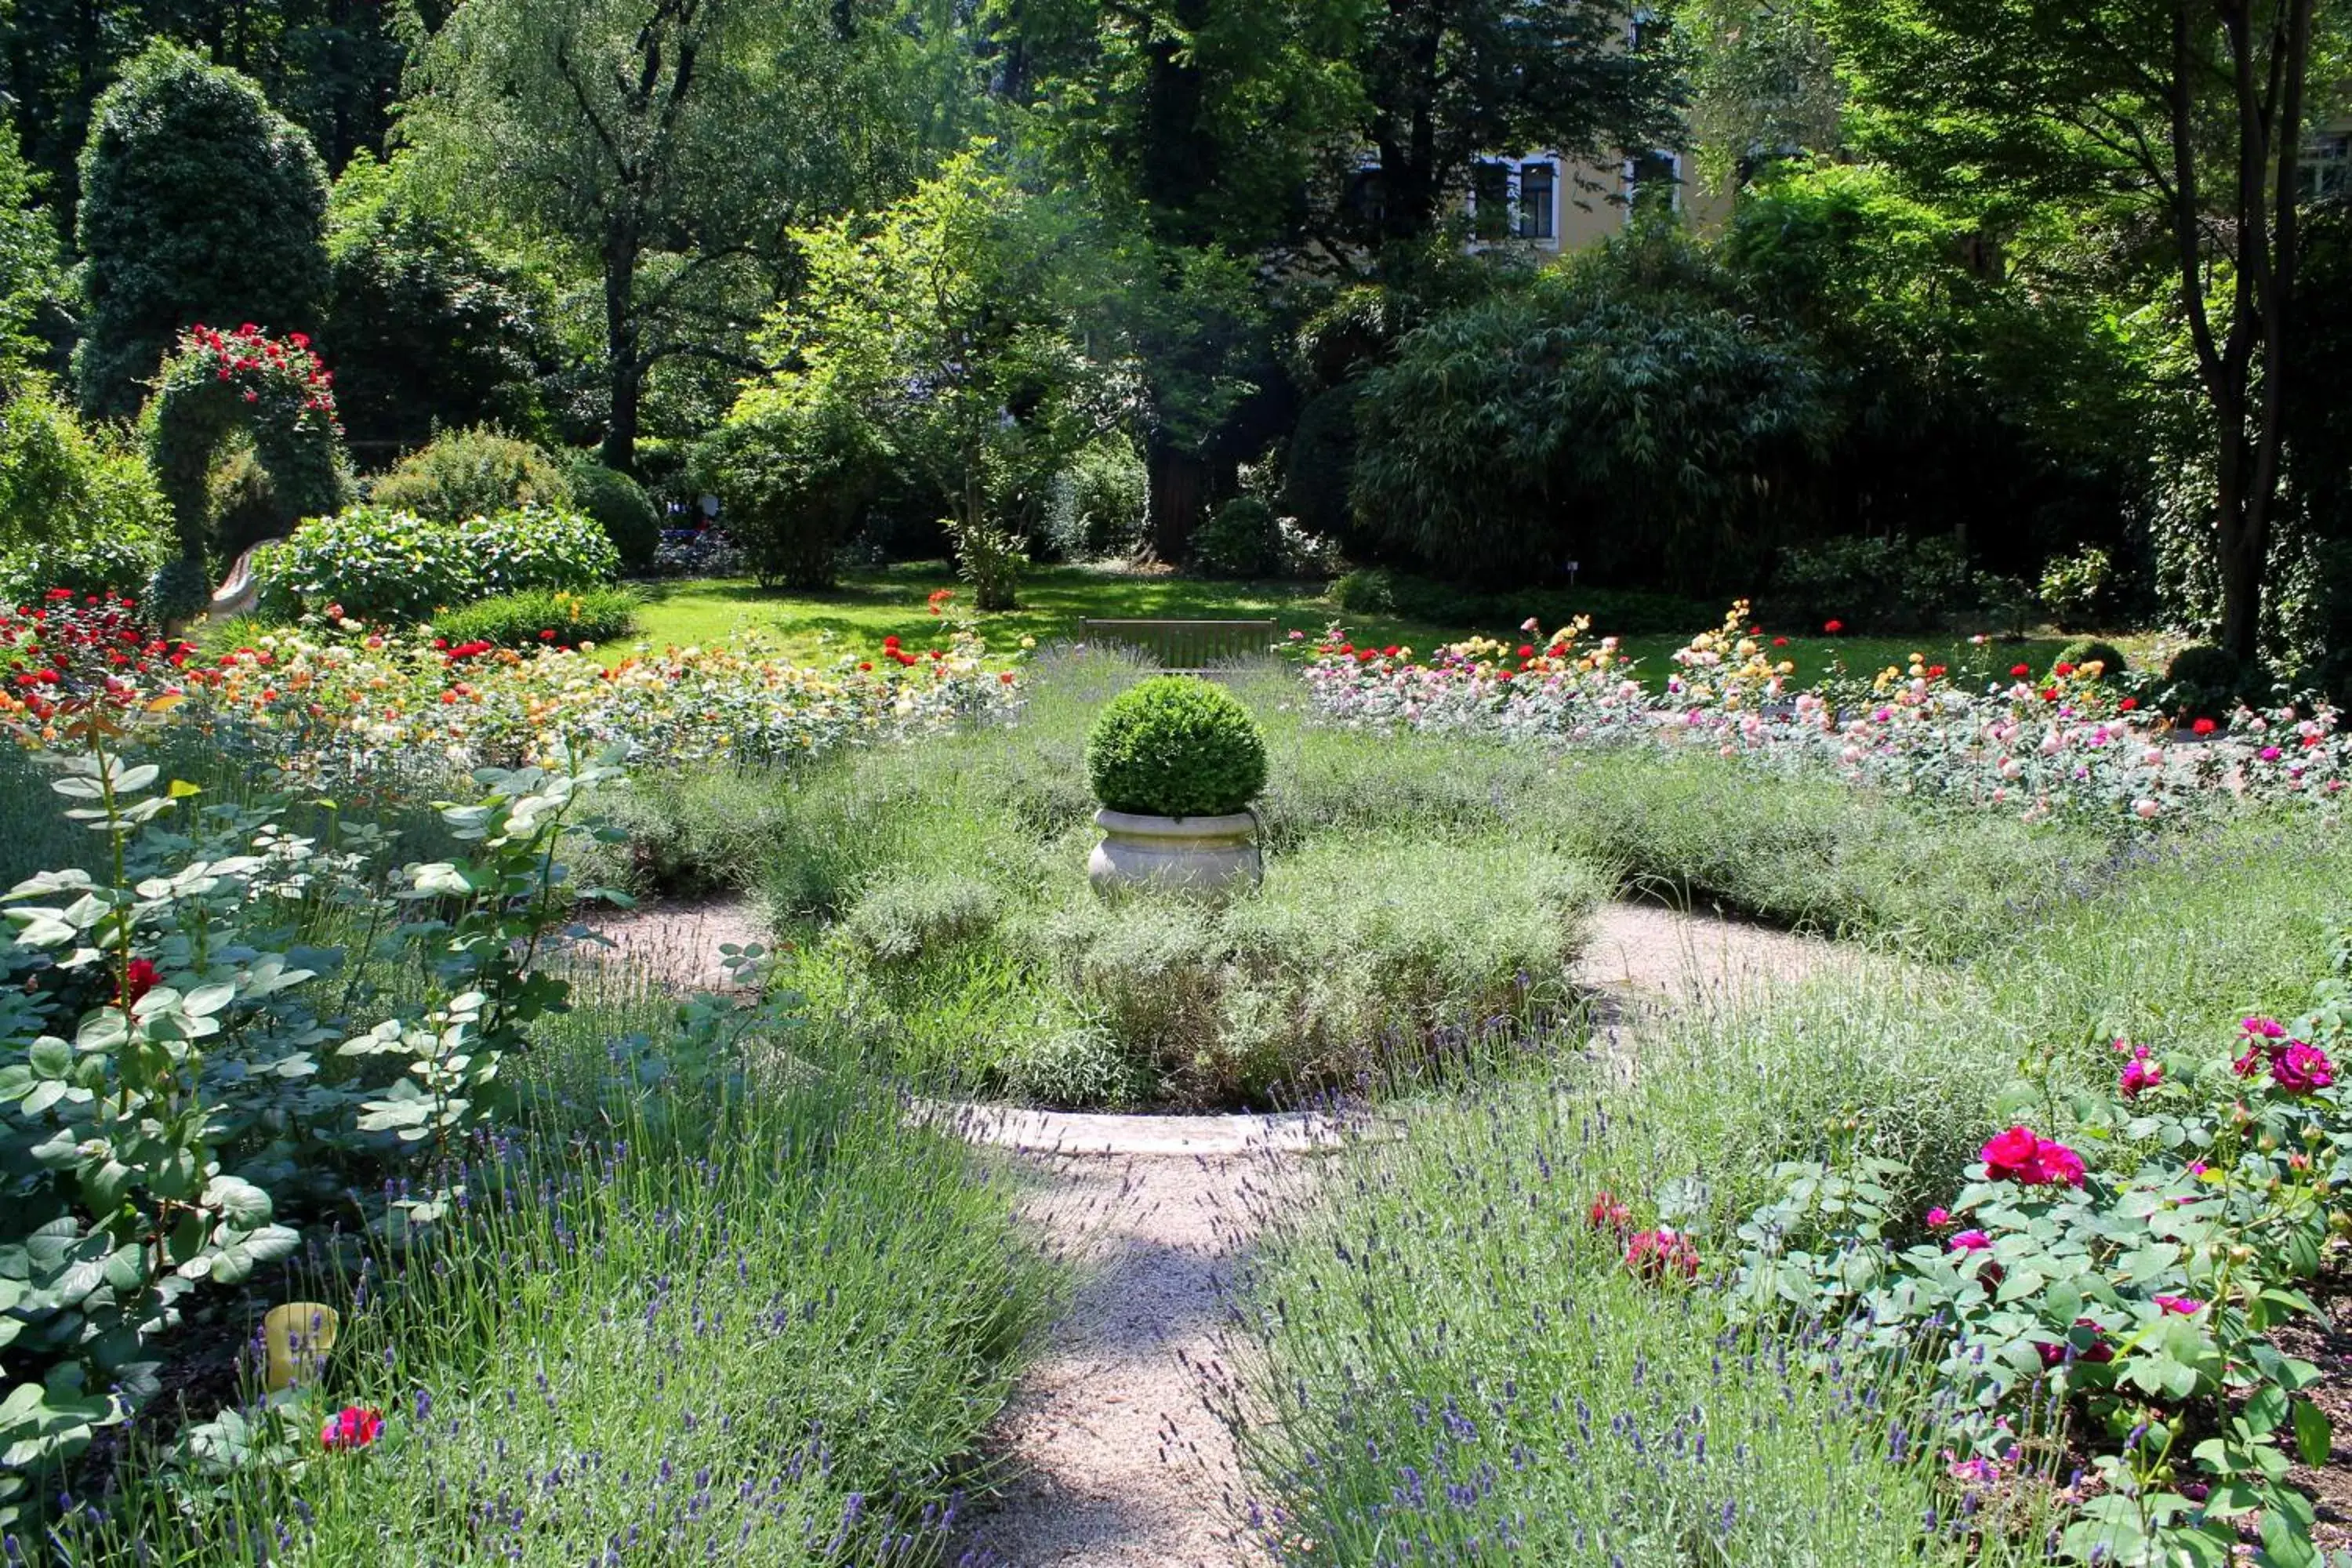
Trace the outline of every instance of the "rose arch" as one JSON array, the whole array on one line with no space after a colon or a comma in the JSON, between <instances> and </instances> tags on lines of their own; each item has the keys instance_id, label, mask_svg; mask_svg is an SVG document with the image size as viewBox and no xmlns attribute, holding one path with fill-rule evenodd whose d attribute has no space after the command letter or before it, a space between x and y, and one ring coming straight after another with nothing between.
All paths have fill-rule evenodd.
<instances>
[{"instance_id":1,"label":"rose arch","mask_svg":"<svg viewBox=\"0 0 2352 1568\"><path fill-rule=\"evenodd\" d=\"M348 491L331 381L303 333L277 338L248 323L229 333L199 324L186 331L163 365L151 412L151 454L178 534L179 560L167 566L155 592L158 611L168 616L193 614L210 587L204 563L209 527L206 476L222 443L239 429L250 433L255 456L294 516L331 514L343 504Z\"/></svg>"}]
</instances>

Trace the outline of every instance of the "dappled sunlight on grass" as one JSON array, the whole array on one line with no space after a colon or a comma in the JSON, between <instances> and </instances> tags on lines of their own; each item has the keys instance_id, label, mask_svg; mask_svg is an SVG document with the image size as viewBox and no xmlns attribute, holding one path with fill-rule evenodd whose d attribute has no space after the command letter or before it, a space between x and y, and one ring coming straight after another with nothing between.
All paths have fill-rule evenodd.
<instances>
[{"instance_id":1,"label":"dappled sunlight on grass","mask_svg":"<svg viewBox=\"0 0 2352 1568\"><path fill-rule=\"evenodd\" d=\"M1517 624L1442 626L1392 616L1342 615L1321 583L1309 581L1228 583L1103 565L1035 567L1023 579L1020 609L973 617L1000 655L1028 636L1042 643L1078 639L1085 618L1273 619L1280 636L1296 629L1313 637L1338 619L1359 644L1430 649L1473 635L1517 637ZM635 637L606 650L615 661L638 642L655 649L763 636L797 658L872 657L891 634L916 645L943 636L943 623L926 609L927 595L942 587L970 595L945 563L920 562L851 577L823 594L762 590L748 578L648 584ZM1776 656L1789 658L1809 680L1838 659L1856 674L1903 663L1915 649L1958 670L1980 667L2000 677L2020 661L2045 670L2066 640L2054 635L1972 648L1965 633L1932 633L1907 638L1792 635ZM1659 688L1672 669L1667 658L1689 635L1667 633L1623 637L1645 683ZM2125 652L2139 658L2148 652L2145 640L2121 639ZM1612 627L1596 623L1594 635L1610 635Z\"/></svg>"}]
</instances>

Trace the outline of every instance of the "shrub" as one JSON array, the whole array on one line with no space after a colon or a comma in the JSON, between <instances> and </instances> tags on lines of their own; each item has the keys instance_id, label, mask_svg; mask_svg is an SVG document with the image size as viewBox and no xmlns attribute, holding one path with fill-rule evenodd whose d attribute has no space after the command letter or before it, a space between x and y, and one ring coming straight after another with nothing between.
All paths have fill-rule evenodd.
<instances>
[{"instance_id":1,"label":"shrub","mask_svg":"<svg viewBox=\"0 0 2352 1568\"><path fill-rule=\"evenodd\" d=\"M2115 574L2112 560L2107 552L2094 546L2086 546L2072 555L2053 557L2045 567L2040 581L2040 598L2061 630L2076 631L2096 624L2111 595Z\"/></svg>"},{"instance_id":2,"label":"shrub","mask_svg":"<svg viewBox=\"0 0 2352 1568\"><path fill-rule=\"evenodd\" d=\"M482 641L508 647L575 647L586 643L613 641L629 633L635 623L637 602L635 594L620 587L592 587L582 590L537 589L492 596L435 616L435 631L451 645Z\"/></svg>"},{"instance_id":3,"label":"shrub","mask_svg":"<svg viewBox=\"0 0 2352 1568\"><path fill-rule=\"evenodd\" d=\"M1142 539L1147 504L1147 474L1141 458L1129 440L1117 437L1102 438L1080 449L1054 482L1046 504L1043 542L1055 556L1071 561L1124 558L1133 552Z\"/></svg>"},{"instance_id":4,"label":"shrub","mask_svg":"<svg viewBox=\"0 0 2352 1568\"><path fill-rule=\"evenodd\" d=\"M202 563L175 553L159 564L144 589L143 601L147 614L165 626L181 625L203 614L210 606L211 584Z\"/></svg>"},{"instance_id":5,"label":"shrub","mask_svg":"<svg viewBox=\"0 0 2352 1568\"><path fill-rule=\"evenodd\" d=\"M170 532L170 512L146 457L118 427L97 422L86 424L47 387L31 381L0 404L0 548L21 549L46 542L49 549L71 549L96 539L159 540Z\"/></svg>"},{"instance_id":6,"label":"shrub","mask_svg":"<svg viewBox=\"0 0 2352 1568\"><path fill-rule=\"evenodd\" d=\"M568 507L575 502L572 481L550 454L536 445L487 426L443 434L368 485L368 500L376 507L407 511L432 521L454 524L476 516L495 514L523 506Z\"/></svg>"},{"instance_id":7,"label":"shrub","mask_svg":"<svg viewBox=\"0 0 2352 1568\"><path fill-rule=\"evenodd\" d=\"M1855 630L1895 634L1928 628L1943 616L1975 605L1974 579L1960 547L1948 538L1896 539L1849 537L1784 551L1764 606L1771 618L1811 626L1836 617Z\"/></svg>"},{"instance_id":8,"label":"shrub","mask_svg":"<svg viewBox=\"0 0 2352 1568\"><path fill-rule=\"evenodd\" d=\"M1395 614L1395 575L1387 570L1358 568L1344 574L1332 584L1329 591L1332 600L1339 609L1351 615L1383 616Z\"/></svg>"},{"instance_id":9,"label":"shrub","mask_svg":"<svg viewBox=\"0 0 2352 1568\"><path fill-rule=\"evenodd\" d=\"M1687 280L1662 289L1642 278L1641 247L1611 247L1465 307L1442 311L1402 339L1393 361L1361 379L1351 500L1353 512L1380 544L1413 554L1444 574L1495 585L1550 579L1570 558L1597 574L1632 569L1680 571L1694 588L1732 568L1761 479L1805 447L1826 418L1819 374L1799 347L1775 339L1726 299L1703 262L1686 261Z\"/></svg>"},{"instance_id":10,"label":"shrub","mask_svg":"<svg viewBox=\"0 0 2352 1568\"><path fill-rule=\"evenodd\" d=\"M1374 568L1354 570L1337 579L1331 591L1338 606L1349 614L1402 616L1448 626L1480 627L1497 632L1517 626L1531 615L1549 626L1565 626L1579 616L1589 616L1597 629L1614 636L1684 631L1715 618L1713 607L1675 595L1635 589L1590 588L1528 588L1507 592L1480 593L1411 574Z\"/></svg>"},{"instance_id":11,"label":"shrub","mask_svg":"<svg viewBox=\"0 0 2352 1568\"><path fill-rule=\"evenodd\" d=\"M602 526L583 513L563 508L526 505L492 515L468 518L452 531L467 570L474 574L475 594L501 595L537 589L583 589L618 577L620 555Z\"/></svg>"},{"instance_id":12,"label":"shrub","mask_svg":"<svg viewBox=\"0 0 2352 1568\"><path fill-rule=\"evenodd\" d=\"M1284 564L1284 540L1273 511L1265 501L1250 495L1227 500L1196 532L1192 541L1192 567L1205 576L1242 580L1279 574Z\"/></svg>"},{"instance_id":13,"label":"shrub","mask_svg":"<svg viewBox=\"0 0 2352 1568\"><path fill-rule=\"evenodd\" d=\"M260 540L284 537L299 521L281 501L274 478L247 441L232 445L214 464L206 478L207 507L211 536L224 553L232 557Z\"/></svg>"},{"instance_id":14,"label":"shrub","mask_svg":"<svg viewBox=\"0 0 2352 1568\"><path fill-rule=\"evenodd\" d=\"M303 131L274 111L254 80L159 39L130 63L95 104L81 159L78 236L88 309L73 364L85 408L117 415L132 414L179 330L190 321L267 322L277 333L317 329L329 279L323 230L329 192L320 159Z\"/></svg>"},{"instance_id":15,"label":"shrub","mask_svg":"<svg viewBox=\"0 0 2352 1568\"><path fill-rule=\"evenodd\" d=\"M390 169L363 149L354 153L335 179L329 220L331 300L322 337L337 363L336 393L344 423L354 443L420 447L442 428L490 424L534 433L543 420L539 383L560 362L544 285L520 264L501 260L458 223L409 202Z\"/></svg>"},{"instance_id":16,"label":"shrub","mask_svg":"<svg viewBox=\"0 0 2352 1568\"><path fill-rule=\"evenodd\" d=\"M835 582L838 553L877 488L881 458L872 429L845 399L788 387L747 390L721 426L696 449L693 471L721 500L730 537L744 551L761 586L824 590Z\"/></svg>"},{"instance_id":17,"label":"shrub","mask_svg":"<svg viewBox=\"0 0 2352 1568\"><path fill-rule=\"evenodd\" d=\"M429 619L440 609L460 605L474 596L478 578L449 529L408 511L375 505L362 505L302 523L283 546L269 552L261 565L272 585L315 607L339 604L347 616L364 620L411 621Z\"/></svg>"},{"instance_id":18,"label":"shrub","mask_svg":"<svg viewBox=\"0 0 2352 1568\"><path fill-rule=\"evenodd\" d=\"M568 453L562 468L572 489L573 505L597 521L613 543L624 571L640 574L651 570L661 542L661 521L645 489L631 477L607 467L588 452Z\"/></svg>"},{"instance_id":19,"label":"shrub","mask_svg":"<svg viewBox=\"0 0 2352 1568\"><path fill-rule=\"evenodd\" d=\"M2111 644L2095 638L2075 638L2062 648L2054 663L2073 666L2077 670L2093 661L2102 665L2100 679L2104 683L2114 684L2127 672L2129 666L2126 656Z\"/></svg>"},{"instance_id":20,"label":"shrub","mask_svg":"<svg viewBox=\"0 0 2352 1568\"><path fill-rule=\"evenodd\" d=\"M1087 743L1087 766L1097 797L1112 810L1176 817L1222 815L1239 811L1265 787L1268 771L1264 736L1249 710L1223 689L1192 677L1163 676L1143 681L1105 706Z\"/></svg>"},{"instance_id":21,"label":"shrub","mask_svg":"<svg viewBox=\"0 0 2352 1568\"><path fill-rule=\"evenodd\" d=\"M1003 900L995 887L960 873L935 875L926 870L905 870L881 879L864 892L841 923L844 934L871 961L887 964L935 956L992 930L1003 913Z\"/></svg>"},{"instance_id":22,"label":"shrub","mask_svg":"<svg viewBox=\"0 0 2352 1568\"><path fill-rule=\"evenodd\" d=\"M142 595L168 548L161 536L100 535L83 539L69 539L30 550L20 550L0 559L0 596L16 605L29 604L50 588L67 588L82 595L114 593L131 596Z\"/></svg>"},{"instance_id":23,"label":"shrub","mask_svg":"<svg viewBox=\"0 0 2352 1568\"><path fill-rule=\"evenodd\" d=\"M2176 653L2166 668L2162 698L2167 707L2180 718L2210 717L2222 713L2235 705L2245 675L2238 660L2223 649L2209 645L2191 645Z\"/></svg>"}]
</instances>

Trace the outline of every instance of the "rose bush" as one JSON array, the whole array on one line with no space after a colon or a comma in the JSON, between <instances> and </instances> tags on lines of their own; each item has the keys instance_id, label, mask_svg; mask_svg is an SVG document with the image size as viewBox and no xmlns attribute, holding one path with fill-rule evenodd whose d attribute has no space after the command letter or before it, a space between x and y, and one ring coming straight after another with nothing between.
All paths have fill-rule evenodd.
<instances>
[{"instance_id":1,"label":"rose bush","mask_svg":"<svg viewBox=\"0 0 2352 1568\"><path fill-rule=\"evenodd\" d=\"M2352 963L2344 963L2298 1024L2248 1018L2232 1050L2196 1058L2116 1041L2121 1065L2111 1087L2066 1096L2046 1079L2021 1086L2019 1098L2042 1101L2044 1125L2070 1124L2069 1142L2017 1124L1985 1142L1973 1181L1925 1215L1926 1239L1904 1247L1890 1193L1902 1172L1882 1161L1782 1166L1778 1198L1738 1226L1744 1254L1730 1286L1761 1315L1848 1324L1843 1346L1934 1361L1952 1473L1978 1505L2000 1489L2088 1458L2088 1475L2063 1489L2063 1550L2074 1560L2125 1564L2227 1564L2251 1529L2271 1563L2314 1563L2312 1502L2286 1480L2294 1459L2324 1466L2332 1440L2328 1415L2306 1394L2320 1372L2273 1341L2280 1324L2322 1317L2305 1290L2333 1232L2346 1228L2345 1184L2352 1180L2352 1107L2336 1085L2335 1061L2352 1035Z\"/></svg>"},{"instance_id":2,"label":"rose bush","mask_svg":"<svg viewBox=\"0 0 2352 1568\"><path fill-rule=\"evenodd\" d=\"M379 777L399 769L554 763L576 748L620 747L638 762L796 758L861 740L908 734L1007 713L1020 696L1015 672L987 668L985 645L963 633L879 667L845 659L823 670L749 651L689 647L598 663L593 644L566 648L551 641L522 652L494 647L484 639L453 643L425 627L401 633L323 617L199 663L176 647L106 678L115 709L180 725L317 784ZM63 735L46 688L0 688L0 721L32 745L55 744Z\"/></svg>"},{"instance_id":3,"label":"rose bush","mask_svg":"<svg viewBox=\"0 0 2352 1568\"><path fill-rule=\"evenodd\" d=\"M2336 806L2352 775L2352 742L2330 707L2236 709L2225 718L2182 728L2095 664L2061 663L2043 679L2021 664L2000 678L1971 682L1921 657L1863 676L1834 668L1818 686L1802 687L1790 660L1776 657L1741 602L1723 623L1676 651L1664 693L1652 697L1612 637L1588 644L1581 620L1545 637L1531 621L1517 647L1485 638L1449 646L1423 662L1408 647L1357 647L1336 628L1314 644L1301 639L1305 675L1315 709L1332 722L1534 739L1550 744L1704 746L1769 770L1836 776L1854 784L2038 817L2062 814L2150 823L2243 799Z\"/></svg>"}]
</instances>

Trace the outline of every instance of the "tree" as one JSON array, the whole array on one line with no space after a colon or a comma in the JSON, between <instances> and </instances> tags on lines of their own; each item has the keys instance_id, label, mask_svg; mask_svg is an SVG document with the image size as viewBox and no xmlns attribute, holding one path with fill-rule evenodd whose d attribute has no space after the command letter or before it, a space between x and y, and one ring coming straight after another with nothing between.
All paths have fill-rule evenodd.
<instances>
[{"instance_id":1,"label":"tree","mask_svg":"<svg viewBox=\"0 0 2352 1568\"><path fill-rule=\"evenodd\" d=\"M1481 157L1547 148L1576 159L1610 163L1633 153L1676 144L1677 61L1651 31L1636 30L1632 8L1618 0L1390 0L1370 9L1354 55L1366 108L1363 132L1379 159L1379 228L1383 240L1413 242L1429 235Z\"/></svg>"},{"instance_id":2,"label":"tree","mask_svg":"<svg viewBox=\"0 0 2352 1568\"><path fill-rule=\"evenodd\" d=\"M1070 268L1086 252L1076 223L1056 202L1029 195L990 163L992 146L982 142L952 158L910 195L872 217L850 217L796 236L808 259L805 289L771 320L761 346L790 367L744 394L749 402L781 395L803 407L836 405L856 411L879 454L911 467L948 499L950 531L981 609L1012 608L1025 522L1071 455L1110 423L1109 389L1069 329Z\"/></svg>"},{"instance_id":3,"label":"tree","mask_svg":"<svg viewBox=\"0 0 2352 1568\"><path fill-rule=\"evenodd\" d=\"M1142 378L1138 419L1147 465L1150 545L1163 561L1185 560L1192 530L1248 454L1236 418L1279 374L1257 263L1263 252L1298 241L1312 217L1307 194L1349 157L1361 104L1349 54L1357 33L1352 0L1150 0L1108 7L1076 0L997 0L987 14L991 38L1004 51L1007 90L1030 111L1026 131L1065 178L1090 194L1106 231L1117 235L1117 284L1102 300L1121 354L1133 353Z\"/></svg>"},{"instance_id":4,"label":"tree","mask_svg":"<svg viewBox=\"0 0 2352 1568\"><path fill-rule=\"evenodd\" d=\"M34 204L43 181L22 159L13 125L0 116L0 372L14 379L47 348L34 330L55 307L64 283L58 235L47 214Z\"/></svg>"},{"instance_id":5,"label":"tree","mask_svg":"<svg viewBox=\"0 0 2352 1568\"><path fill-rule=\"evenodd\" d=\"M399 30L407 20L436 26L448 7L444 0L394 5L373 0L10 0L0 5L0 100L13 100L27 159L47 175L64 226L70 228L78 198L76 159L87 139L96 99L114 82L124 62L153 39L173 42L258 82L272 106L305 129L332 171L359 150L382 151L404 54Z\"/></svg>"},{"instance_id":6,"label":"tree","mask_svg":"<svg viewBox=\"0 0 2352 1568\"><path fill-rule=\"evenodd\" d=\"M418 56L404 131L439 181L454 213L487 209L517 226L554 235L601 279L606 463L624 471L633 466L647 375L665 361L691 356L752 372L764 368L745 351L747 331L781 294L795 263L785 235L871 194L898 191L924 165L926 127L899 89L934 66L943 43L929 9L845 0L478 0L459 8Z\"/></svg>"},{"instance_id":7,"label":"tree","mask_svg":"<svg viewBox=\"0 0 2352 1568\"><path fill-rule=\"evenodd\" d=\"M540 289L481 245L402 195L392 170L364 155L354 159L336 184L330 226L331 301L321 343L340 370L337 390L344 425L354 447L405 447L423 443L437 429L491 424L535 433L542 421L537 384L554 371L557 351Z\"/></svg>"},{"instance_id":8,"label":"tree","mask_svg":"<svg viewBox=\"0 0 2352 1568\"><path fill-rule=\"evenodd\" d=\"M1863 113L1859 140L1927 191L2002 216L2042 202L2104 213L2126 235L2134 224L2167 236L2172 289L2211 432L2212 551L2221 585L2221 645L2242 661L2256 657L2291 395L2288 361L2300 258L2298 167L2306 130L2315 0L2098 0L2056 7L2024 0L1821 0L1824 23Z\"/></svg>"},{"instance_id":9,"label":"tree","mask_svg":"<svg viewBox=\"0 0 2352 1568\"><path fill-rule=\"evenodd\" d=\"M91 411L129 415L180 330L195 321L262 322L278 331L317 330L326 293L328 268L322 231L329 191L319 159L302 131L273 111L253 81L160 41L140 55L100 100L82 162L78 239L84 258L85 334L73 361L82 403Z\"/></svg>"}]
</instances>

